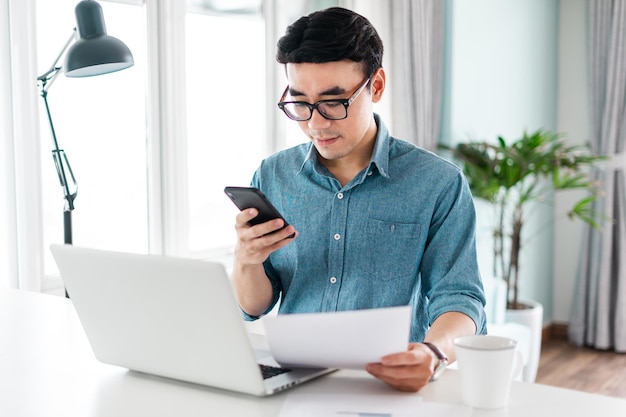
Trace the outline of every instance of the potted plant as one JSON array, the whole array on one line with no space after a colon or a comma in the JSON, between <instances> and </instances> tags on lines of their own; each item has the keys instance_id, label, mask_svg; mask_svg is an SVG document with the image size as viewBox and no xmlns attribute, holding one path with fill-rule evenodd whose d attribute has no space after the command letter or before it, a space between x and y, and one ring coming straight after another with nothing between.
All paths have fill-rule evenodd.
<instances>
[{"instance_id":1,"label":"potted plant","mask_svg":"<svg viewBox=\"0 0 626 417\"><path fill-rule=\"evenodd\" d=\"M460 143L453 147L441 145L443 149L450 151L455 159L459 161L467 179L474 197L485 200L492 204L495 210L495 223L493 229L493 270L494 276L503 278L507 285L508 309L525 308L519 300L520 254L522 247L522 232L526 219L524 215L529 204L534 202L549 203L552 190L585 190L590 193L575 203L568 213L569 218L578 218L595 227L599 224L592 210L591 204L597 196L598 186L589 176L589 169L604 157L591 155L585 146L567 146L560 135L546 130L538 130L529 134L525 132L522 137L508 144L503 137L498 137L497 143L478 142Z\"/></svg>"},{"instance_id":2,"label":"potted plant","mask_svg":"<svg viewBox=\"0 0 626 417\"><path fill-rule=\"evenodd\" d=\"M536 352L531 354L529 380L534 380L540 351L543 307L534 301L519 302L520 264L523 234L528 208L531 203L549 203L554 190L586 190L587 194L574 204L568 212L569 218L577 218L596 227L598 223L592 209L592 202L597 198L599 187L590 177L590 170L596 162L605 158L590 154L586 146L568 146L559 134L540 129L532 133L524 132L521 138L509 143L499 136L496 143L480 142L460 143L454 146L439 146L451 153L453 158L458 161L465 174L474 197L485 200L493 205L495 212L493 228L493 276L504 279L507 289L507 320L520 322L531 327L531 349ZM515 313L533 307L538 311L534 314L518 318L522 313Z\"/></svg>"}]
</instances>

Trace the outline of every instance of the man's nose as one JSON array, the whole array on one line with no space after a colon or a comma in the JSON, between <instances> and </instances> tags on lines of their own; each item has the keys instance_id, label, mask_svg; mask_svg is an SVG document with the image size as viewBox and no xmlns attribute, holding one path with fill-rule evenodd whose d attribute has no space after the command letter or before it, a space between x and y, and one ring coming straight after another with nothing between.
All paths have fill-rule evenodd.
<instances>
[{"instance_id":1,"label":"man's nose","mask_svg":"<svg viewBox=\"0 0 626 417\"><path fill-rule=\"evenodd\" d=\"M312 115L308 122L308 127L311 129L316 130L326 128L330 125L331 121L323 117L320 113L318 109L314 109L312 113Z\"/></svg>"}]
</instances>

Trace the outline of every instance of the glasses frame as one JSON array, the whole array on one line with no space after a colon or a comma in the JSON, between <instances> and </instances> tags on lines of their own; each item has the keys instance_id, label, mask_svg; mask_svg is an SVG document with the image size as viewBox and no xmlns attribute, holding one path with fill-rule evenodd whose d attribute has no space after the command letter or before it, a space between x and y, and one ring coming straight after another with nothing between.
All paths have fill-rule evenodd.
<instances>
[{"instance_id":1,"label":"glasses frame","mask_svg":"<svg viewBox=\"0 0 626 417\"><path fill-rule=\"evenodd\" d=\"M311 119L313 115L313 111L316 109L321 116L328 120L342 120L348 118L348 108L356 99L370 81L372 77L370 75L349 98L341 99L332 99L320 100L312 104L305 101L283 101L287 94L289 89L289 84L285 89L277 105L285 114L290 119L296 121L307 121ZM336 118L330 117L320 110L319 106L328 103L336 103L344 106L345 112L345 117ZM308 107L310 111L308 118L299 118L294 116L284 108L289 104L293 104L302 105Z\"/></svg>"}]
</instances>

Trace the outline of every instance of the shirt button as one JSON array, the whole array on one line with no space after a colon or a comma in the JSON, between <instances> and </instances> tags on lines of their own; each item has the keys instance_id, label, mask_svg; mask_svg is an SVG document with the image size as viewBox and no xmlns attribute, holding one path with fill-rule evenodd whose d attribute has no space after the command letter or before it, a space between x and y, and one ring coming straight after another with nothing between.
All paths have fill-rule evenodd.
<instances>
[{"instance_id":1,"label":"shirt button","mask_svg":"<svg viewBox=\"0 0 626 417\"><path fill-rule=\"evenodd\" d=\"M337 198L341 200L341 198L342 200L344 196L343 193L341 193L341 192L337 194Z\"/></svg>"},{"instance_id":2,"label":"shirt button","mask_svg":"<svg viewBox=\"0 0 626 417\"><path fill-rule=\"evenodd\" d=\"M330 278L330 283L335 284L337 282L337 278L333 276L333 277Z\"/></svg>"},{"instance_id":3,"label":"shirt button","mask_svg":"<svg viewBox=\"0 0 626 417\"><path fill-rule=\"evenodd\" d=\"M337 241L340 240L341 236L340 234L336 234L333 236L335 241L336 239Z\"/></svg>"},{"instance_id":4,"label":"shirt button","mask_svg":"<svg viewBox=\"0 0 626 417\"><path fill-rule=\"evenodd\" d=\"M370 172L367 172L367 176L371 176L372 175L372 171L368 171Z\"/></svg>"}]
</instances>

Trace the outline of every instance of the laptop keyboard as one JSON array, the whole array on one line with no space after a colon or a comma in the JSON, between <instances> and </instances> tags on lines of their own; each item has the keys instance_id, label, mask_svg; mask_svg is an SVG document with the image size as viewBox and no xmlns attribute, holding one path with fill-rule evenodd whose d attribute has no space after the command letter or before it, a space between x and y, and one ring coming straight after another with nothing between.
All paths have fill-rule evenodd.
<instances>
[{"instance_id":1,"label":"laptop keyboard","mask_svg":"<svg viewBox=\"0 0 626 417\"><path fill-rule=\"evenodd\" d=\"M292 370L288 368L277 367L261 364L259 364L263 377L263 379L267 379L290 371Z\"/></svg>"}]
</instances>

